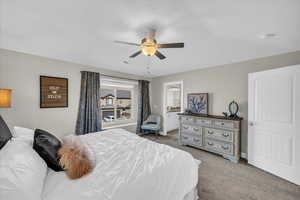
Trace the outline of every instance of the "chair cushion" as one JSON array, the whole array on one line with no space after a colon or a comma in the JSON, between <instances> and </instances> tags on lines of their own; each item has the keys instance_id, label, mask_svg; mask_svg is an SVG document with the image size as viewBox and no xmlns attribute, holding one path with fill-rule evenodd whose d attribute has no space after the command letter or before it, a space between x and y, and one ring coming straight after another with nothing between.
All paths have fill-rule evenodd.
<instances>
[{"instance_id":1,"label":"chair cushion","mask_svg":"<svg viewBox=\"0 0 300 200\"><path fill-rule=\"evenodd\" d=\"M0 149L12 138L12 134L11 134L10 130L5 122L1 116L0 114Z\"/></svg>"},{"instance_id":2,"label":"chair cushion","mask_svg":"<svg viewBox=\"0 0 300 200\"><path fill-rule=\"evenodd\" d=\"M159 126L156 124L144 124L146 125L142 125L141 128L144 130L151 130L155 131L159 130Z\"/></svg>"}]
</instances>

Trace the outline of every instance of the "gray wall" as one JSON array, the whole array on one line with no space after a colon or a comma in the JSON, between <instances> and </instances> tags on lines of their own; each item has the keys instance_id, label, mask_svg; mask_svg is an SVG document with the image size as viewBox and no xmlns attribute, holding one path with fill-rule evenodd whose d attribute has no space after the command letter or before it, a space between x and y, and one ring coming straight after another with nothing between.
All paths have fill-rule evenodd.
<instances>
[{"instance_id":1,"label":"gray wall","mask_svg":"<svg viewBox=\"0 0 300 200\"><path fill-rule=\"evenodd\" d=\"M163 100L163 84L167 82L178 81L184 81L184 105L186 105L186 98L188 93L207 92L209 93L209 114L221 115L223 112L228 110L227 108L230 101L234 100L238 102L240 106L240 110L239 115L245 119L242 125L242 152L247 152L247 137L248 93L248 73L292 65L300 63L300 51L296 52L281 55L257 59L238 63L208 68L182 73L154 78L152 81L152 109L154 113L162 114L163 106L162 104Z\"/></svg>"},{"instance_id":2,"label":"gray wall","mask_svg":"<svg viewBox=\"0 0 300 200\"><path fill-rule=\"evenodd\" d=\"M16 125L32 128L40 128L48 130L59 136L69 134L74 132L79 98L80 84L80 70L87 70L95 71L111 75L137 79L142 79L145 77L138 77L133 75L120 73L98 68L85 66L68 62L61 61L0 49L0 88L13 89L13 103L12 108L0 108L0 112L9 124L10 128ZM247 152L247 104L248 100L247 77L248 73L296 64L300 64L300 51L296 52L270 57L210 68L201 69L197 70L173 75L154 78L151 85L152 92L151 99L153 112L162 114L163 90L163 83L168 82L182 80L184 81L184 101L188 92L210 92L209 113L218 115L227 110L228 103L234 99L240 104L240 116L244 117L242 139L242 151ZM57 76L69 78L69 108L39 109L39 75Z\"/></svg>"},{"instance_id":3,"label":"gray wall","mask_svg":"<svg viewBox=\"0 0 300 200\"><path fill-rule=\"evenodd\" d=\"M124 77L136 79L143 79L143 77L136 76L93 67L87 67L82 65L36 56L0 49L0 88L12 89L13 93L12 102L12 108L0 108L0 113L7 122L10 128L14 126L22 126L30 128L39 128L48 130L59 136L70 134L74 132L78 106L80 89L80 71L87 70L104 73L104 74ZM69 108L59 108L39 109L39 77L40 75L64 77L69 79Z\"/></svg>"}]
</instances>

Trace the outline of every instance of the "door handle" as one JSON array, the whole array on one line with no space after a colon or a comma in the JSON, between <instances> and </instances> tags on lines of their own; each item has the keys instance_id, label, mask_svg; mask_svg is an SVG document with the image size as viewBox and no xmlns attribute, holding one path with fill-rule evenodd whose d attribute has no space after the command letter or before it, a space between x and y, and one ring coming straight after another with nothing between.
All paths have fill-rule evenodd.
<instances>
[{"instance_id":1,"label":"door handle","mask_svg":"<svg viewBox=\"0 0 300 200\"><path fill-rule=\"evenodd\" d=\"M249 126L254 126L254 122L249 122Z\"/></svg>"}]
</instances>

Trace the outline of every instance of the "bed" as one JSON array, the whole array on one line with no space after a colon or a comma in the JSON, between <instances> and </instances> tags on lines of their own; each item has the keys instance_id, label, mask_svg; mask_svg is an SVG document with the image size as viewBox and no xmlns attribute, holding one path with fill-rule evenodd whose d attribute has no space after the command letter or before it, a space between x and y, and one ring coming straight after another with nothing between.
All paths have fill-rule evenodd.
<instances>
[{"instance_id":1,"label":"bed","mask_svg":"<svg viewBox=\"0 0 300 200\"><path fill-rule=\"evenodd\" d=\"M95 167L91 173L77 180L70 180L64 172L55 172L49 169L45 176L41 197L42 200L64 200L68 199L77 200L194 200L198 199L197 191L198 175L198 168L201 162L194 159L191 154L171 147L148 140L122 129L112 129L105 131L79 136L82 143L83 143L90 154Z\"/></svg>"}]
</instances>

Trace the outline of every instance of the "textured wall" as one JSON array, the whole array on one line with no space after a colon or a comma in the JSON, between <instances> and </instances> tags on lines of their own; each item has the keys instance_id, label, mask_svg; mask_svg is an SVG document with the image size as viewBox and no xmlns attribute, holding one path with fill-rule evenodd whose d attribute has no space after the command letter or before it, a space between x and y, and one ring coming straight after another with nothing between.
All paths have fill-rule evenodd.
<instances>
[{"instance_id":1,"label":"textured wall","mask_svg":"<svg viewBox=\"0 0 300 200\"><path fill-rule=\"evenodd\" d=\"M153 112L160 114L162 114L163 106L162 104L163 100L163 84L167 82L178 81L184 81L184 104L186 104L187 93L208 92L209 94L209 113L212 114L221 115L223 111L227 111L227 108L230 101L234 100L238 102L240 106L240 110L239 115L245 118L242 127L242 152L247 152L247 131L248 99L248 73L292 65L300 63L300 51L296 52L290 53L280 55L252 60L243 62L208 68L182 73L154 78L152 81L152 104Z\"/></svg>"}]
</instances>

